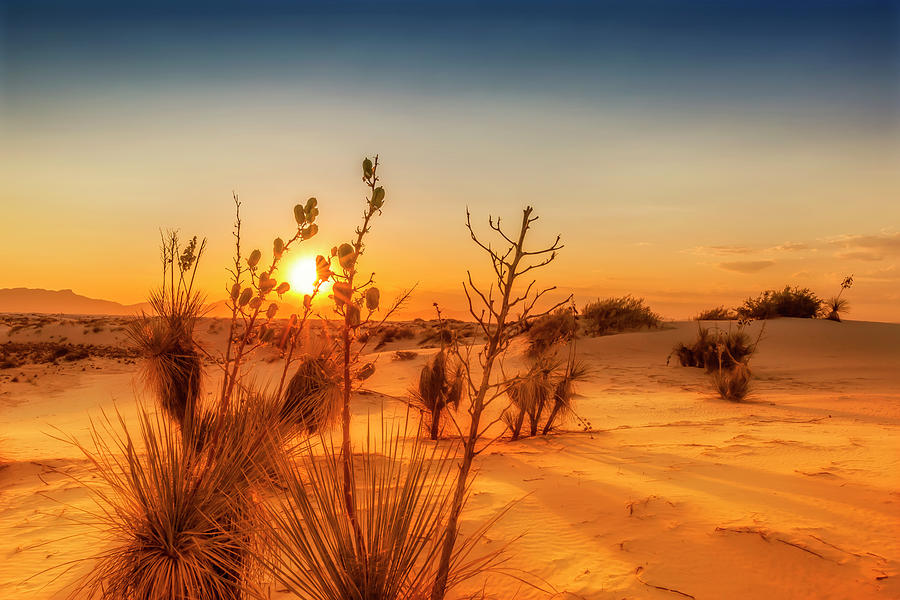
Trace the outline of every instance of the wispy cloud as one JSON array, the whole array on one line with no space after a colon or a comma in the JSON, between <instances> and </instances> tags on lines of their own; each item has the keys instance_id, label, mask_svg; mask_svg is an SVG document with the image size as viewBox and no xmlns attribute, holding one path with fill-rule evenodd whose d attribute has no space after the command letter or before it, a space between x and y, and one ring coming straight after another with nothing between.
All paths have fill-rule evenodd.
<instances>
[{"instance_id":1,"label":"wispy cloud","mask_svg":"<svg viewBox=\"0 0 900 600\"><path fill-rule=\"evenodd\" d=\"M686 250L689 252L700 255L735 255L750 254L755 251L753 248L744 246L719 245L715 246L699 246Z\"/></svg>"},{"instance_id":2,"label":"wispy cloud","mask_svg":"<svg viewBox=\"0 0 900 600\"><path fill-rule=\"evenodd\" d=\"M718 263L717 267L726 270L743 273L754 273L770 267L774 265L776 261L770 260L761 260L759 261L731 261Z\"/></svg>"},{"instance_id":3,"label":"wispy cloud","mask_svg":"<svg viewBox=\"0 0 900 600\"><path fill-rule=\"evenodd\" d=\"M884 232L876 234L847 234L830 239L827 243L840 249L833 254L838 258L853 260L878 261L890 256L900 256L900 232Z\"/></svg>"}]
</instances>

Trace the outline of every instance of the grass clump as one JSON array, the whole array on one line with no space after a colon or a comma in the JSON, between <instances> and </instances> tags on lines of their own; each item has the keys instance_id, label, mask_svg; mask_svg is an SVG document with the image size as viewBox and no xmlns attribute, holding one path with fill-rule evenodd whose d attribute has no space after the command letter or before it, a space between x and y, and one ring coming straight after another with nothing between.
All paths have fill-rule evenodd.
<instances>
[{"instance_id":1,"label":"grass clump","mask_svg":"<svg viewBox=\"0 0 900 600\"><path fill-rule=\"evenodd\" d=\"M596 336L646 327L653 328L660 326L661 317L644 304L644 299L628 296L599 299L586 305L582 310L581 314L585 324L585 331L590 335Z\"/></svg>"},{"instance_id":2,"label":"grass clump","mask_svg":"<svg viewBox=\"0 0 900 600\"><path fill-rule=\"evenodd\" d=\"M744 400L750 392L751 373L749 367L743 363L737 363L734 367L716 370L711 375L714 388L719 394L722 399L736 402Z\"/></svg>"},{"instance_id":3,"label":"grass clump","mask_svg":"<svg viewBox=\"0 0 900 600\"><path fill-rule=\"evenodd\" d=\"M331 424L337 416L341 398L341 382L337 360L330 354L324 352L316 356L305 356L299 361L299 365L284 391L281 406L281 417L312 433Z\"/></svg>"},{"instance_id":4,"label":"grass clump","mask_svg":"<svg viewBox=\"0 0 900 600\"><path fill-rule=\"evenodd\" d=\"M678 360L681 366L704 368L709 372L722 366L728 368L750 356L755 348L754 344L742 327L726 330L703 328L698 325L698 335L695 341L689 345L682 343L676 345L672 353ZM720 358L719 350L720 345L725 351Z\"/></svg>"},{"instance_id":5,"label":"grass clump","mask_svg":"<svg viewBox=\"0 0 900 600\"><path fill-rule=\"evenodd\" d=\"M535 357L547 351L552 347L561 343L571 341L576 335L577 325L572 309L562 308L536 319L530 326L526 333L527 345L527 352L529 356Z\"/></svg>"},{"instance_id":6,"label":"grass clump","mask_svg":"<svg viewBox=\"0 0 900 600\"><path fill-rule=\"evenodd\" d=\"M704 310L697 314L693 319L697 321L722 320L733 320L737 318L736 310L727 308L724 306L719 306L717 307Z\"/></svg>"},{"instance_id":7,"label":"grass clump","mask_svg":"<svg viewBox=\"0 0 900 600\"><path fill-rule=\"evenodd\" d=\"M838 322L841 322L840 313L849 311L849 303L845 298L841 298L843 292L851 287L853 283L853 275L843 278L841 285L841 289L838 294L824 301L823 306L823 313L826 319Z\"/></svg>"},{"instance_id":8,"label":"grass clump","mask_svg":"<svg viewBox=\"0 0 900 600\"><path fill-rule=\"evenodd\" d=\"M808 318L815 318L820 311L823 301L807 288L786 286L781 290L766 290L755 298L748 298L737 310L739 317L746 319L753 319L757 320L781 317Z\"/></svg>"},{"instance_id":9,"label":"grass clump","mask_svg":"<svg viewBox=\"0 0 900 600\"><path fill-rule=\"evenodd\" d=\"M449 411L458 409L463 389L463 380L460 365L453 365L449 359L445 350L440 350L433 358L422 367L417 385L409 394L411 404L422 413L422 426L428 433L430 439L437 440L442 433L443 423L442 417Z\"/></svg>"}]
</instances>

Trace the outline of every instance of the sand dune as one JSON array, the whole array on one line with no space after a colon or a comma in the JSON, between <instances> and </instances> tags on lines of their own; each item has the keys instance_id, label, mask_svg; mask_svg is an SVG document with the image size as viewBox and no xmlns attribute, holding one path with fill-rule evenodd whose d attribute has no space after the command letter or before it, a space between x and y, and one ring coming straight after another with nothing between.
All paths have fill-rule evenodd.
<instances>
[{"instance_id":1,"label":"sand dune","mask_svg":"<svg viewBox=\"0 0 900 600\"><path fill-rule=\"evenodd\" d=\"M593 379L579 388L578 414L593 425L589 433L570 423L568 432L515 442L497 441L480 458L463 532L516 502L489 532L490 545L512 542L507 570L536 582L560 599L683 598L714 599L899 598L900 586L900 324L785 319L770 321L752 365L756 379L752 399L736 405L715 398L702 371L665 364L673 344L693 338L696 323L668 323L663 329L579 340L579 354L593 367ZM62 598L63 588L89 566L78 563L71 572L41 571L85 555L93 539L76 510L89 504L70 476L91 476L73 447L50 436L57 429L83 437L90 419L118 408L126 419L134 419L135 365L121 359L91 357L69 362L24 365L0 371L0 536L0 598ZM433 349L421 349L414 339L391 342L375 354L377 371L354 401L355 427L366 427L366 415L406 412L401 399ZM40 332L3 326L0 339L58 339L63 331L100 343L118 344L115 331L92 333L93 327L47 322ZM548 595L510 578L490 577L498 598L544 598ZM393 360L393 352L408 347L418 352L411 360ZM211 325L204 334L211 344L220 333ZM263 360L256 366L261 377L272 367Z\"/></svg>"}]
</instances>

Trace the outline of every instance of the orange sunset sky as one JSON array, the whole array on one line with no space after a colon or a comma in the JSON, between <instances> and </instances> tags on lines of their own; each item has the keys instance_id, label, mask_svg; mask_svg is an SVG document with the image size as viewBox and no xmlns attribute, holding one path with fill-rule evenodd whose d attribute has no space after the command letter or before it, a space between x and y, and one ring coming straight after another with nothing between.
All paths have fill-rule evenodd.
<instances>
[{"instance_id":1,"label":"orange sunset sky","mask_svg":"<svg viewBox=\"0 0 900 600\"><path fill-rule=\"evenodd\" d=\"M0 257L0 287L70 288L83 295L129 303L141 302L158 277L158 230L168 227L210 238L199 281L211 300L223 299L231 248L232 190L243 200L244 244L270 252L272 238L292 234L292 204L315 195L320 204L320 233L288 260L306 259L350 238L359 219L365 193L358 167L363 156L380 153L387 202L369 240L363 269L373 270L387 295L419 282L407 316L428 316L435 299L458 317L464 307L460 284L469 266L482 275L489 266L469 240L464 227L466 205L484 228L489 212L513 224L526 203L540 214L534 243L561 235L566 246L556 263L538 276L583 302L599 296L637 294L667 318L687 318L704 307L739 304L746 296L788 284L809 287L821 296L836 294L843 275L855 274L849 319L900 321L900 163L897 37L877 14L852 19L834 10L809 14L768 4L691 12L690 5L676 18L601 4L565 3L555 12L526 3L514 18L466 2L448 13L409 5L371 15L370 28L344 13L369 10L366 3L290 9L277 3L251 17L239 11L167 13L110 6L47 14L13 2L0 13Z\"/></svg>"}]
</instances>

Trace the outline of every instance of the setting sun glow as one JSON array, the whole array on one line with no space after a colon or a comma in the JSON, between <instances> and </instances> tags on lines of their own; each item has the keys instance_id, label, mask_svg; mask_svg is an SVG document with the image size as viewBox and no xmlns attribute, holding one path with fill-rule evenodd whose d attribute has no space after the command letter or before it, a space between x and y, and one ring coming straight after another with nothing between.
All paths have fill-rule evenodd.
<instances>
[{"instance_id":1,"label":"setting sun glow","mask_svg":"<svg viewBox=\"0 0 900 600\"><path fill-rule=\"evenodd\" d=\"M300 294L312 294L317 276L315 259L312 257L303 257L292 263L287 272L287 279L293 291Z\"/></svg>"}]
</instances>

